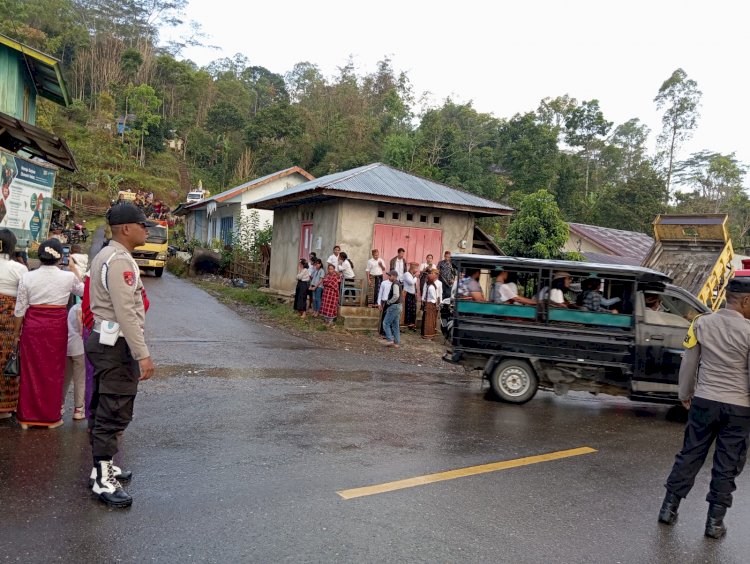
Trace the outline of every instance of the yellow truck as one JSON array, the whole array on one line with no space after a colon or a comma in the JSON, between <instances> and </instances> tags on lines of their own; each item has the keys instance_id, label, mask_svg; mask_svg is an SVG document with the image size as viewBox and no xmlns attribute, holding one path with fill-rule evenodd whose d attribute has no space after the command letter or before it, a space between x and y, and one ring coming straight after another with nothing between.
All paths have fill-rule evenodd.
<instances>
[{"instance_id":1,"label":"yellow truck","mask_svg":"<svg viewBox=\"0 0 750 564\"><path fill-rule=\"evenodd\" d=\"M155 276L160 277L162 276L168 256L168 226L167 221L160 220L156 220L157 225L148 228L148 235L145 245L135 248L132 255L136 262L142 270L153 270Z\"/></svg>"},{"instance_id":2,"label":"yellow truck","mask_svg":"<svg viewBox=\"0 0 750 564\"><path fill-rule=\"evenodd\" d=\"M674 284L685 289L695 296L704 304L714 311L720 308L725 298L726 287L733 272L732 265L733 249L727 226L728 216L724 214L680 215L661 214L654 221L654 235L656 241L649 254L643 262L643 266L663 273L672 278Z\"/></svg>"}]
</instances>

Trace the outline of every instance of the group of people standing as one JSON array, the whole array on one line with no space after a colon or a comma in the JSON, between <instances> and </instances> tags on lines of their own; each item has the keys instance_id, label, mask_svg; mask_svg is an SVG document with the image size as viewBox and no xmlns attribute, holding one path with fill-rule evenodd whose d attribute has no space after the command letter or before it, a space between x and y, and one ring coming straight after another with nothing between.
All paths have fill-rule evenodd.
<instances>
[{"instance_id":1,"label":"group of people standing","mask_svg":"<svg viewBox=\"0 0 750 564\"><path fill-rule=\"evenodd\" d=\"M297 282L295 293L294 309L302 318L306 318L309 312L314 317L322 317L326 324L332 324L338 315L341 294L347 284L353 284L354 278L353 264L345 252L341 252L340 247L335 245L332 254L324 264L313 251L307 259L301 258L298 263Z\"/></svg>"},{"instance_id":2,"label":"group of people standing","mask_svg":"<svg viewBox=\"0 0 750 564\"><path fill-rule=\"evenodd\" d=\"M118 451L118 440L131 420L138 381L150 378L155 370L144 339L144 323L148 302L137 265L131 255L132 249L145 243L149 223L141 210L132 204L118 204L109 209L107 218L113 234L111 242L97 254L87 272L88 256L74 254L66 261L62 243L54 238L42 242L38 251L41 267L31 271L10 257L17 243L14 234L6 229L0 230L0 368L4 367L17 349L21 367L17 374L7 368L0 377L0 418L9 418L14 411L21 428L39 427L52 429L63 425L64 400L70 381L74 384L74 420L88 419L89 439L92 447L93 467L88 477L91 491L111 507L128 507L133 500L119 482L130 479L131 473L114 465L113 458ZM83 298L79 304L72 296Z\"/></svg>"}]
</instances>

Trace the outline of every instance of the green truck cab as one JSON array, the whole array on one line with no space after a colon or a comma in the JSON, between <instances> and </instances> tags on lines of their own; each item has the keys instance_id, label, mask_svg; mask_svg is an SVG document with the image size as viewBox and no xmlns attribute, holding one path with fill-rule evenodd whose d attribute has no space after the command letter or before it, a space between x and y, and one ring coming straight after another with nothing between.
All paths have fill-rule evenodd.
<instances>
[{"instance_id":1,"label":"green truck cab","mask_svg":"<svg viewBox=\"0 0 750 564\"><path fill-rule=\"evenodd\" d=\"M664 274L642 267L465 254L453 256L453 262L460 272L481 270L480 282L487 298L493 270L500 267L517 279L518 295L536 300L536 305L484 302L454 298L451 307L450 347L443 359L470 369L480 369L498 397L507 402L519 404L528 402L540 388L562 395L571 390L625 396L634 400L677 404L677 387L683 340L694 316L710 312L708 308L685 290L671 284L671 279ZM577 285L594 276L601 280L603 298L620 298L610 311L590 311L576 303ZM563 272L569 274L570 286L565 292L565 303L559 305L550 301L553 278Z\"/></svg>"}]
</instances>

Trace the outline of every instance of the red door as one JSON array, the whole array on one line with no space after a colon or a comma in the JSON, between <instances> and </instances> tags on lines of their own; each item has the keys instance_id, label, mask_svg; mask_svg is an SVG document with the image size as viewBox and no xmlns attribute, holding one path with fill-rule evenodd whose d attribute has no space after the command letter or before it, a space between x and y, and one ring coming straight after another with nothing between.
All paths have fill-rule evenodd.
<instances>
[{"instance_id":1,"label":"red door","mask_svg":"<svg viewBox=\"0 0 750 564\"><path fill-rule=\"evenodd\" d=\"M372 248L380 250L380 255L387 262L397 255L398 248L404 248L406 252L406 257L409 262L417 262L421 264L427 254L433 254L435 262L439 261L442 254L442 230L438 229L416 228L395 225L375 224Z\"/></svg>"},{"instance_id":2,"label":"red door","mask_svg":"<svg viewBox=\"0 0 750 564\"><path fill-rule=\"evenodd\" d=\"M301 231L299 253L299 257L302 258L308 259L310 253L312 249L313 227L313 223L301 223Z\"/></svg>"}]
</instances>

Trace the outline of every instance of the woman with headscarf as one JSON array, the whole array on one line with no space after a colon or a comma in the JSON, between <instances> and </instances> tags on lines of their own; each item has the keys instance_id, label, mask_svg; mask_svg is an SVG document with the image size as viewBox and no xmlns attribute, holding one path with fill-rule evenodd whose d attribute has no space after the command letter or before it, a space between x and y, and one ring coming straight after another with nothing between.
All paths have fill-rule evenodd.
<instances>
[{"instance_id":1,"label":"woman with headscarf","mask_svg":"<svg viewBox=\"0 0 750 564\"><path fill-rule=\"evenodd\" d=\"M63 271L58 266L63 256L63 246L57 239L49 239L40 244L38 255L42 265L39 269L24 274L20 281L15 309L16 323L16 334L20 333L20 375L17 419L23 429L35 426L54 428L62 425L61 400L63 390L68 340L67 311L66 306L72 293L78 296L83 296L84 285L74 264L70 263L70 271Z\"/></svg>"},{"instance_id":2,"label":"woman with headscarf","mask_svg":"<svg viewBox=\"0 0 750 564\"><path fill-rule=\"evenodd\" d=\"M22 277L28 270L24 265L14 260L16 237L10 229L0 229L0 371L4 368L14 348L15 342L15 321L14 312L19 283ZM0 419L8 418L16 409L18 398L19 377L7 377L0 373Z\"/></svg>"},{"instance_id":3,"label":"woman with headscarf","mask_svg":"<svg viewBox=\"0 0 750 564\"><path fill-rule=\"evenodd\" d=\"M327 266L328 271L322 282L323 288L323 292L320 313L326 323L330 324L334 321L338 314L340 291L340 276L337 272L335 266L329 263Z\"/></svg>"}]
</instances>

